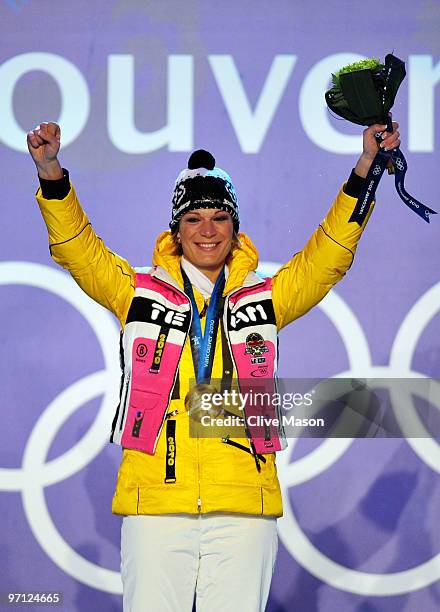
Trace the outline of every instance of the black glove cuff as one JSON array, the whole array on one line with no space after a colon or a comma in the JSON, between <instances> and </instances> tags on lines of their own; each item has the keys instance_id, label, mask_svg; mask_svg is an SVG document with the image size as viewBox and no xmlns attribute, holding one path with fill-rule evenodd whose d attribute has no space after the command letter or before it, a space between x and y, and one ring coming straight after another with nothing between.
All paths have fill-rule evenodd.
<instances>
[{"instance_id":1,"label":"black glove cuff","mask_svg":"<svg viewBox=\"0 0 440 612\"><path fill-rule=\"evenodd\" d=\"M49 180L38 177L40 184L43 197L50 200L53 199L61 200L65 198L68 194L70 190L69 172L63 168L63 177L59 179L53 180Z\"/></svg>"},{"instance_id":2,"label":"black glove cuff","mask_svg":"<svg viewBox=\"0 0 440 612\"><path fill-rule=\"evenodd\" d=\"M358 198L360 194L365 182L365 178L361 177L355 173L354 169L353 169L347 182L344 188L344 192L348 195L352 197Z\"/></svg>"}]
</instances>

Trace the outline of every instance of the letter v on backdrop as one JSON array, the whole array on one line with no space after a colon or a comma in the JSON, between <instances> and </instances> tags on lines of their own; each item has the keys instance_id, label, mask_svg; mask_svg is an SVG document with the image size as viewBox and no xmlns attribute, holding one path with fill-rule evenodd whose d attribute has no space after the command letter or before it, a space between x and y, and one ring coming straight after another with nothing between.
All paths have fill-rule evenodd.
<instances>
[{"instance_id":1,"label":"letter v on backdrop","mask_svg":"<svg viewBox=\"0 0 440 612\"><path fill-rule=\"evenodd\" d=\"M141 132L135 125L135 106L147 102L135 95L135 56L126 54L109 54L107 70L107 127L110 140L114 147L127 154L147 154L163 148L173 152L188 152L194 148L194 61L193 55L169 55L167 59L167 87L163 94L166 107L166 124L151 132ZM74 64L60 55L40 52L30 52L12 57L0 65L0 141L13 150L27 152L25 132L16 120L14 105L14 92L24 74L35 71L47 73L58 85L61 101L60 117L49 118L59 121L63 129L63 144L65 148L80 137L94 106L86 79ZM265 77L254 108L252 108L234 59L231 55L208 55L207 59L230 121L241 149L244 153L255 154L260 151L281 102L298 60L296 55L275 55ZM351 154L359 149L361 136L340 133L331 121L324 99L324 92L328 86L330 73L342 65L363 57L353 53L336 53L323 58L310 67L301 84L298 103L299 120L307 137L319 148L338 154ZM440 61L435 65L431 55L410 55L408 59L408 133L409 151L434 152L435 87L440 81ZM292 121L298 121L298 117L292 108ZM44 91L38 91L39 98L44 97Z\"/></svg>"}]
</instances>

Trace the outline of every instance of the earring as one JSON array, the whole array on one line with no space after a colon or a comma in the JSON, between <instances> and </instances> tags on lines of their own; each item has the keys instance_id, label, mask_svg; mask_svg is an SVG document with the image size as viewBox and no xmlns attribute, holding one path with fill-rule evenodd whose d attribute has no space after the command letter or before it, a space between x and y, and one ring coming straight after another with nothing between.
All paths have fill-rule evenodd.
<instances>
[{"instance_id":1,"label":"earring","mask_svg":"<svg viewBox=\"0 0 440 612\"><path fill-rule=\"evenodd\" d=\"M180 236L177 236L177 241L180 245L181 242L181 240Z\"/></svg>"}]
</instances>

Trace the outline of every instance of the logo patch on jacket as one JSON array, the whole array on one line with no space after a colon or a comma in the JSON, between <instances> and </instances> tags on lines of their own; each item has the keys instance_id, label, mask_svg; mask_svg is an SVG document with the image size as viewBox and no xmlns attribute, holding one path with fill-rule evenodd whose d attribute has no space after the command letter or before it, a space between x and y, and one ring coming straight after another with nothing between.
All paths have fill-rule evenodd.
<instances>
[{"instance_id":1,"label":"logo patch on jacket","mask_svg":"<svg viewBox=\"0 0 440 612\"><path fill-rule=\"evenodd\" d=\"M144 361L146 356L148 352L148 348L146 344L144 343L139 343L136 348L136 354L140 361Z\"/></svg>"},{"instance_id":2,"label":"logo patch on jacket","mask_svg":"<svg viewBox=\"0 0 440 612\"><path fill-rule=\"evenodd\" d=\"M189 327L190 319L190 311L180 312L176 310L168 308L157 301L150 298L139 296L135 296L132 301L127 317L126 324L133 322L140 322L151 323L162 327L166 327L184 331Z\"/></svg>"},{"instance_id":3,"label":"logo patch on jacket","mask_svg":"<svg viewBox=\"0 0 440 612\"><path fill-rule=\"evenodd\" d=\"M245 354L252 354L251 363L256 364L265 363L266 359L261 356L269 351L261 334L253 332L247 336L245 341L246 345Z\"/></svg>"},{"instance_id":4,"label":"logo patch on jacket","mask_svg":"<svg viewBox=\"0 0 440 612\"><path fill-rule=\"evenodd\" d=\"M137 411L134 422L132 430L132 436L138 438L139 438L141 426L143 421L144 415L145 414L141 411Z\"/></svg>"},{"instance_id":5,"label":"logo patch on jacket","mask_svg":"<svg viewBox=\"0 0 440 612\"><path fill-rule=\"evenodd\" d=\"M253 304L248 304L237 309L230 315L230 325L233 330L238 331L245 327L255 327L255 325L265 324L274 322L273 306L271 300L264 300L255 305Z\"/></svg>"}]
</instances>

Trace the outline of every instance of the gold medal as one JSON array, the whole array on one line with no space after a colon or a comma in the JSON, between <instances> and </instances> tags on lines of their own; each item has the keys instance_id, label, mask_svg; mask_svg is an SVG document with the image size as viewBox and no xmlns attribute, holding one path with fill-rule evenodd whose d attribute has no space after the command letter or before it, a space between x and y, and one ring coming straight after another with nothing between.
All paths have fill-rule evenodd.
<instances>
[{"instance_id":1,"label":"gold medal","mask_svg":"<svg viewBox=\"0 0 440 612\"><path fill-rule=\"evenodd\" d=\"M187 394L185 400L185 407L189 414L191 419L199 423L200 423L203 416L208 416L212 418L216 418L223 413L223 406L214 405L213 401L211 400L212 396L220 393L214 385L202 383L193 386Z\"/></svg>"}]
</instances>

